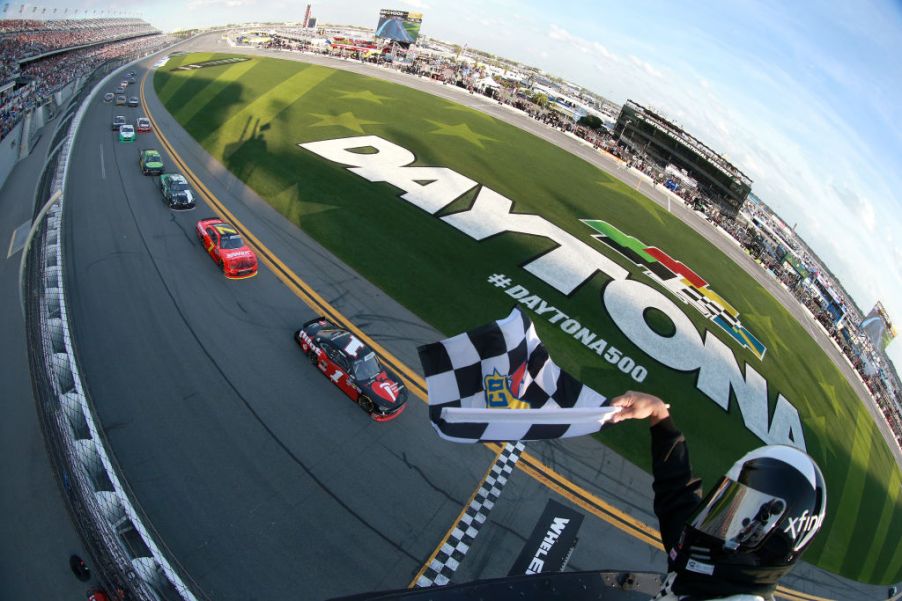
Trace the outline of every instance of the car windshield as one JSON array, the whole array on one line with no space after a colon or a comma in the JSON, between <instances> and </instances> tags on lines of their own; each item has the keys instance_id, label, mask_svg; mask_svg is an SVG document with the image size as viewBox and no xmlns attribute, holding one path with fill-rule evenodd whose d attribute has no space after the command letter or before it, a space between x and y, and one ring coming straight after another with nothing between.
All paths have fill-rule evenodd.
<instances>
[{"instance_id":1,"label":"car windshield","mask_svg":"<svg viewBox=\"0 0 902 601\"><path fill-rule=\"evenodd\" d=\"M240 236L236 234L230 234L226 235L223 235L221 243L221 249L236 249L240 248L244 246Z\"/></svg>"},{"instance_id":2,"label":"car windshield","mask_svg":"<svg viewBox=\"0 0 902 601\"><path fill-rule=\"evenodd\" d=\"M178 181L170 181L170 189L177 192L182 191L186 191L188 188L186 183Z\"/></svg>"},{"instance_id":3,"label":"car windshield","mask_svg":"<svg viewBox=\"0 0 902 601\"><path fill-rule=\"evenodd\" d=\"M120 132L125 133L132 133L133 131L133 127L129 125L122 125L120 129Z\"/></svg>"},{"instance_id":4,"label":"car windshield","mask_svg":"<svg viewBox=\"0 0 902 601\"><path fill-rule=\"evenodd\" d=\"M355 378L360 381L367 381L375 378L382 370L381 366L374 352L370 352L361 359L354 362L353 366Z\"/></svg>"}]
</instances>

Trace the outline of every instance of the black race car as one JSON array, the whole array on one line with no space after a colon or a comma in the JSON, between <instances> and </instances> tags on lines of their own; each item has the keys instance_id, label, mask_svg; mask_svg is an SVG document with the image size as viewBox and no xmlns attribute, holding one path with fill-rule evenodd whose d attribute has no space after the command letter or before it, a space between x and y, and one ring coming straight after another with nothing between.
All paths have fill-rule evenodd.
<instances>
[{"instance_id":1,"label":"black race car","mask_svg":"<svg viewBox=\"0 0 902 601\"><path fill-rule=\"evenodd\" d=\"M397 375L383 366L373 350L350 332L330 322L322 316L307 322L295 334L295 340L310 360L315 365L339 388L354 401L376 421L388 421L398 416L406 407L408 391Z\"/></svg>"},{"instance_id":2,"label":"black race car","mask_svg":"<svg viewBox=\"0 0 902 601\"><path fill-rule=\"evenodd\" d=\"M163 198L171 209L180 210L192 209L195 208L195 200L194 195L185 177L181 174L169 173L163 173L159 179L160 188Z\"/></svg>"}]
</instances>

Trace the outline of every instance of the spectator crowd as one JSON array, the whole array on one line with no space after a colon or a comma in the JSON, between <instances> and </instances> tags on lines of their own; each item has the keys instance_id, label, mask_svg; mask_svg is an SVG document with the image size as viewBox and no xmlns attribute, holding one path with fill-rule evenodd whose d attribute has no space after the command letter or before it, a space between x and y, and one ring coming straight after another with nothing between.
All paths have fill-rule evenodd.
<instances>
[{"instance_id":1,"label":"spectator crowd","mask_svg":"<svg viewBox=\"0 0 902 601\"><path fill-rule=\"evenodd\" d=\"M147 52L171 43L171 38L163 35L142 19L102 19L56 20L0 20L0 121L0 139L4 138L26 113L47 102L53 94L77 78L87 75L107 61Z\"/></svg>"}]
</instances>

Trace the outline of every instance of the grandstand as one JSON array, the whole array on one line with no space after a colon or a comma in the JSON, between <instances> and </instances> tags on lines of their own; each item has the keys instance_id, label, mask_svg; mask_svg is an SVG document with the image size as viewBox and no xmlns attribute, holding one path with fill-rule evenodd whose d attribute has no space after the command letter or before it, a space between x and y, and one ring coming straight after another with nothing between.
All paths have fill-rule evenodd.
<instances>
[{"instance_id":1,"label":"grandstand","mask_svg":"<svg viewBox=\"0 0 902 601\"><path fill-rule=\"evenodd\" d=\"M1 141L26 114L52 100L53 94L79 78L88 74L104 62L142 50L164 45L169 39L144 20L130 18L104 18L100 19L70 19L48 20L10 19L0 20L0 139Z\"/></svg>"},{"instance_id":2,"label":"grandstand","mask_svg":"<svg viewBox=\"0 0 902 601\"><path fill-rule=\"evenodd\" d=\"M631 147L638 153L643 154L662 168L673 164L697 181L699 191L719 206L722 214L732 218L736 217L751 191L751 179L713 150L678 126L655 112L629 99L621 108L613 133L621 142Z\"/></svg>"}]
</instances>

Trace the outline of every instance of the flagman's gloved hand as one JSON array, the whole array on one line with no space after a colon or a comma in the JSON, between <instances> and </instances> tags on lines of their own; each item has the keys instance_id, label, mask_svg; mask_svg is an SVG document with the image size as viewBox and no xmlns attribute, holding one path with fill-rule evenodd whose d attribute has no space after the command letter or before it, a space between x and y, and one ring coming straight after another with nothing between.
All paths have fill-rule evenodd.
<instances>
[{"instance_id":1,"label":"flagman's gloved hand","mask_svg":"<svg viewBox=\"0 0 902 601\"><path fill-rule=\"evenodd\" d=\"M611 417L610 422L615 423L630 419L641 419L650 418L650 425L653 426L669 416L670 405L665 403L662 399L649 394L633 391L627 392L613 399L609 405L616 407L621 407L620 411Z\"/></svg>"}]
</instances>

